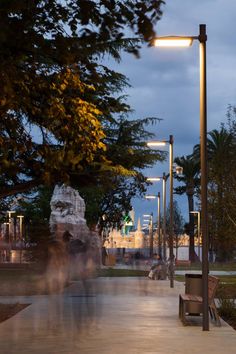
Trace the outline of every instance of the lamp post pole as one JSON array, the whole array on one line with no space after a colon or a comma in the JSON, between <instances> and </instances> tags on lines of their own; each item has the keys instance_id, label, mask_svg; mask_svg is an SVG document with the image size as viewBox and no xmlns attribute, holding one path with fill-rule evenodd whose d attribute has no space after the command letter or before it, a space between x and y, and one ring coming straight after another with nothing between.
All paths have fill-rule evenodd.
<instances>
[{"instance_id":1,"label":"lamp post pole","mask_svg":"<svg viewBox=\"0 0 236 354\"><path fill-rule=\"evenodd\" d=\"M169 231L170 229L169 236L169 250L170 268L170 287L173 288L174 286L174 264L173 241L173 145L174 141L173 139L173 135L170 135L169 142L169 163L170 183L170 224Z\"/></svg>"},{"instance_id":2,"label":"lamp post pole","mask_svg":"<svg viewBox=\"0 0 236 354\"><path fill-rule=\"evenodd\" d=\"M162 227L163 233L163 258L165 262L166 260L166 176L164 172L163 175L163 223Z\"/></svg>"},{"instance_id":3,"label":"lamp post pole","mask_svg":"<svg viewBox=\"0 0 236 354\"><path fill-rule=\"evenodd\" d=\"M157 196L158 208L157 212L158 220L158 225L157 223L158 231L158 253L161 258L162 256L162 248L161 235L161 231L160 214L160 193L159 191Z\"/></svg>"},{"instance_id":4,"label":"lamp post pole","mask_svg":"<svg viewBox=\"0 0 236 354\"><path fill-rule=\"evenodd\" d=\"M200 226L200 212L198 212L198 253L199 261L201 261L200 248L200 229L201 231Z\"/></svg>"},{"instance_id":5,"label":"lamp post pole","mask_svg":"<svg viewBox=\"0 0 236 354\"><path fill-rule=\"evenodd\" d=\"M23 220L24 216L22 215L18 215L17 218L19 218L19 239L22 240L23 238Z\"/></svg>"},{"instance_id":6,"label":"lamp post pole","mask_svg":"<svg viewBox=\"0 0 236 354\"><path fill-rule=\"evenodd\" d=\"M17 213L14 211L7 211L8 216L9 228L9 245L11 250L12 246L12 225L11 227L12 223L12 219L11 221L12 217L12 214Z\"/></svg>"},{"instance_id":7,"label":"lamp post pole","mask_svg":"<svg viewBox=\"0 0 236 354\"><path fill-rule=\"evenodd\" d=\"M207 39L206 30L206 24L200 24L199 29L200 55L200 150L201 172L201 208L202 212L201 216L202 226L202 271L203 293L203 330L209 330L208 302L208 273L209 269L208 264L208 222L207 217L208 213L207 208L207 105L206 82L206 43Z\"/></svg>"},{"instance_id":8,"label":"lamp post pole","mask_svg":"<svg viewBox=\"0 0 236 354\"><path fill-rule=\"evenodd\" d=\"M163 237L163 258L165 262L166 260L166 177L165 172L163 172L162 181L162 188L163 206L163 223L162 227Z\"/></svg>"},{"instance_id":9,"label":"lamp post pole","mask_svg":"<svg viewBox=\"0 0 236 354\"><path fill-rule=\"evenodd\" d=\"M153 256L153 213L151 213L150 216L150 232L149 230L150 234L150 258L154 257Z\"/></svg>"},{"instance_id":10,"label":"lamp post pole","mask_svg":"<svg viewBox=\"0 0 236 354\"><path fill-rule=\"evenodd\" d=\"M198 242L197 240L198 250L198 257L200 261L200 228L201 230L200 221L200 211L190 211L190 214L197 214L197 238Z\"/></svg>"}]
</instances>

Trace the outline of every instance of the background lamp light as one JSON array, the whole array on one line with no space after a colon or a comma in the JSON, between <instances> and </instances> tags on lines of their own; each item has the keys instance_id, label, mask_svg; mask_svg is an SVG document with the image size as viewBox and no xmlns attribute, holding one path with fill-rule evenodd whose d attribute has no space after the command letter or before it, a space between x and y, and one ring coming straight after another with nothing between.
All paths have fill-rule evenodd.
<instances>
[{"instance_id":1,"label":"background lamp light","mask_svg":"<svg viewBox=\"0 0 236 354\"><path fill-rule=\"evenodd\" d=\"M182 175L183 173L183 167L180 166L176 166L175 171L176 169L176 174L178 175Z\"/></svg>"},{"instance_id":2,"label":"background lamp light","mask_svg":"<svg viewBox=\"0 0 236 354\"><path fill-rule=\"evenodd\" d=\"M159 181L162 179L159 177L148 177L146 180L152 182Z\"/></svg>"},{"instance_id":3,"label":"background lamp light","mask_svg":"<svg viewBox=\"0 0 236 354\"><path fill-rule=\"evenodd\" d=\"M168 37L164 37L156 38L154 41L154 46L157 47L188 47L192 45L193 39L192 37L182 37L174 36L170 36Z\"/></svg>"},{"instance_id":4,"label":"background lamp light","mask_svg":"<svg viewBox=\"0 0 236 354\"><path fill-rule=\"evenodd\" d=\"M151 142L147 142L147 146L151 147L160 146L165 146L167 143L164 141L149 141Z\"/></svg>"}]
</instances>

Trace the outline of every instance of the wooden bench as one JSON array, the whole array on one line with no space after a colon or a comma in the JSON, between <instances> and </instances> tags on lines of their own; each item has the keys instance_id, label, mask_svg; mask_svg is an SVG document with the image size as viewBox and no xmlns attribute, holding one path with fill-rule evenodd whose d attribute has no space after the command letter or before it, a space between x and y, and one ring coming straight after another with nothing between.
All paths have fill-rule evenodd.
<instances>
[{"instance_id":1,"label":"wooden bench","mask_svg":"<svg viewBox=\"0 0 236 354\"><path fill-rule=\"evenodd\" d=\"M189 260L180 260L176 259L175 264L175 266L190 266L191 265L191 261Z\"/></svg>"},{"instance_id":2,"label":"wooden bench","mask_svg":"<svg viewBox=\"0 0 236 354\"><path fill-rule=\"evenodd\" d=\"M218 287L219 279L213 276L209 275L208 278L208 293L209 311L211 318L215 323L217 326L221 326L220 320L215 303L214 299L217 288ZM189 294L180 294L179 297L179 317L182 321L184 325L187 325L186 317L186 309L185 307L187 303L193 303L202 304L203 302L202 296L195 295Z\"/></svg>"}]
</instances>

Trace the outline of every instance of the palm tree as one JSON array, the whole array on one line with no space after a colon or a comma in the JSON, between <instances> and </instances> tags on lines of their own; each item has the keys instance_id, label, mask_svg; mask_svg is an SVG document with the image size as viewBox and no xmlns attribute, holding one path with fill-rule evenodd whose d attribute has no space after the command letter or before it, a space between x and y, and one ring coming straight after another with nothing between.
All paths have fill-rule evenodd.
<instances>
[{"instance_id":1,"label":"palm tree","mask_svg":"<svg viewBox=\"0 0 236 354\"><path fill-rule=\"evenodd\" d=\"M218 260L224 260L232 256L233 240L232 236L235 232L235 226L232 214L235 209L235 203L232 203L232 196L235 201L235 187L236 175L233 166L235 166L235 143L233 135L222 125L220 130L215 129L208 133L207 145L208 157L208 200L209 244L209 248L210 252L216 251ZM200 151L199 144L194 147L194 155L199 159Z\"/></svg>"},{"instance_id":2,"label":"palm tree","mask_svg":"<svg viewBox=\"0 0 236 354\"><path fill-rule=\"evenodd\" d=\"M235 187L235 183L231 184L231 178L235 172L233 168L235 161L235 147L232 134L230 133L222 126L220 130L212 130L208 135L207 145L208 147L209 173L209 186L208 190L209 200L209 226L210 249L214 248L217 254L217 258L220 260L225 260L225 258L229 258L232 253L233 240L231 235L236 231L234 226L234 232L232 232L232 223L229 218L232 211L229 201L232 195L235 195L234 189Z\"/></svg>"},{"instance_id":3,"label":"palm tree","mask_svg":"<svg viewBox=\"0 0 236 354\"><path fill-rule=\"evenodd\" d=\"M197 257L194 247L194 215L189 212L194 211L194 194L196 193L196 189L199 185L199 159L196 159L194 155L189 155L175 158L175 163L179 166L183 168L183 172L182 175L176 175L175 177L178 181L184 184L180 186L175 189L175 193L181 195L186 193L188 199L189 219L189 235L190 239L189 246L189 260L196 261Z\"/></svg>"}]
</instances>

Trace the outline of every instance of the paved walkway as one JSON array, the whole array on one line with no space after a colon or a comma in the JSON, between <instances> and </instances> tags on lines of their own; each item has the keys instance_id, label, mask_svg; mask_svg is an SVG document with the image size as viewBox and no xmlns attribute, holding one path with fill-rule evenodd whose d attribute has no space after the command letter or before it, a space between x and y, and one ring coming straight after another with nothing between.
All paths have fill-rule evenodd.
<instances>
[{"instance_id":1,"label":"paved walkway","mask_svg":"<svg viewBox=\"0 0 236 354\"><path fill-rule=\"evenodd\" d=\"M81 282L75 282L61 295L1 298L1 302L17 301L32 304L12 318L0 324L0 354L7 354L110 354L149 354L153 353L168 354L206 354L210 353L219 354L235 354L236 342L236 332L222 320L222 327L211 326L209 332L202 332L201 318L197 317L191 326L183 326L178 318L178 294L184 291L183 284L176 282L174 289L170 289L168 281L152 281L145 278L101 278L89 284L91 289L86 297Z\"/></svg>"}]
</instances>

